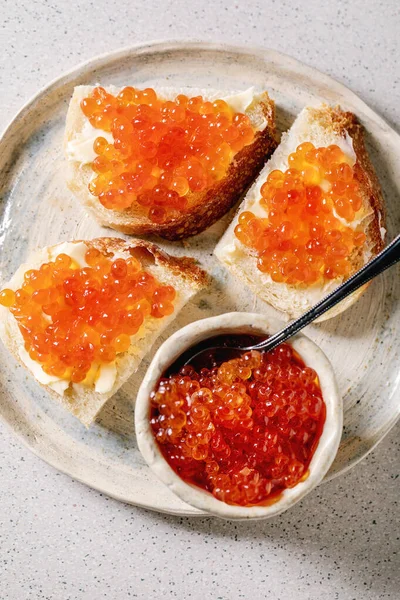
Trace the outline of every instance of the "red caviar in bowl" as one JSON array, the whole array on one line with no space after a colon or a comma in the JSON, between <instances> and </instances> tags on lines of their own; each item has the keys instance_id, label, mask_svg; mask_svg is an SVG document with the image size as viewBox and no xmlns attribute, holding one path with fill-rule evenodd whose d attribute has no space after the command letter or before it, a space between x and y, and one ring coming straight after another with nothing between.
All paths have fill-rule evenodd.
<instances>
[{"instance_id":1,"label":"red caviar in bowl","mask_svg":"<svg viewBox=\"0 0 400 600\"><path fill-rule=\"evenodd\" d=\"M22 287L15 291L6 288L0 292L0 304L9 309L17 321L25 343L25 348L31 359L40 363L45 373L77 383L90 383L91 369L114 361L117 355L128 350L132 336L136 334L147 317L162 318L174 312L175 289L169 285L163 285L152 275L144 270L139 260L134 257L112 260L94 247L89 247L84 258L88 266L82 268L68 255L60 254L52 261L44 264L38 269L27 270Z\"/></svg>"},{"instance_id":2,"label":"red caviar in bowl","mask_svg":"<svg viewBox=\"0 0 400 600\"><path fill-rule=\"evenodd\" d=\"M261 218L248 211L242 212L234 233L242 243L255 251L258 257L258 269L270 276L273 281L291 284L310 284L349 276L351 269L350 255L360 251L366 240L365 233L358 227L350 227L351 222L359 216L363 204L352 162L337 145L315 148L313 144L307 142L298 146L295 152L288 156L289 168L285 171L273 170L262 187L260 204L266 209L266 218Z\"/></svg>"},{"instance_id":3,"label":"red caviar in bowl","mask_svg":"<svg viewBox=\"0 0 400 600\"><path fill-rule=\"evenodd\" d=\"M252 351L213 367L195 370L192 366L183 366L178 373L161 379L151 398L151 427L162 454L174 471L184 480L212 493L218 499L232 505L251 506L276 501L285 489L293 487L308 476L308 469L324 426L326 410L316 372L305 365L299 355L286 343L269 353Z\"/></svg>"},{"instance_id":4,"label":"red caviar in bowl","mask_svg":"<svg viewBox=\"0 0 400 600\"><path fill-rule=\"evenodd\" d=\"M81 102L81 110L95 128L112 133L114 142L110 143L101 135L95 140L94 149L97 155L92 165L95 176L89 185L90 192L108 209L123 211L132 207L140 211L154 222L162 222L189 208L188 195L208 189L224 177L235 154L253 141L255 133L248 117L241 113L235 113L224 100L207 101L201 96L191 98L185 95L178 95L173 102L159 98L152 88L141 90L126 86L116 97L97 86L91 95Z\"/></svg>"}]
</instances>

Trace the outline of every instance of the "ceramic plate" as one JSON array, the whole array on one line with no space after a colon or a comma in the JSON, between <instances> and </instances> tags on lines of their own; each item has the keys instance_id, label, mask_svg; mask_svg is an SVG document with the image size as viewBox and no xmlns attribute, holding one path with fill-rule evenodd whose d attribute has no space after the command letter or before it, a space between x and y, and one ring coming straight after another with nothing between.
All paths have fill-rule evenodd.
<instances>
[{"instance_id":1,"label":"ceramic plate","mask_svg":"<svg viewBox=\"0 0 400 600\"><path fill-rule=\"evenodd\" d=\"M94 59L58 79L45 88L22 109L5 132L0 143L0 287L34 248L67 240L89 238L115 234L97 225L83 210L66 187L64 178L65 166L62 150L63 127L69 100L76 85L101 83L118 85L155 86L159 85L205 87L229 91L245 89L251 86L267 90L276 102L279 130L285 130L305 105L322 101L336 104L355 112L366 128L368 146L387 199L389 237L399 229L397 200L400 196L400 138L385 122L350 91L326 76L286 56L268 50L239 48L197 43L160 43L123 50ZM175 514L202 514L174 496L147 468L137 449L134 433L133 407L138 385L156 348L152 350L138 372L104 407L96 424L87 430L74 418L55 403L0 347L0 416L35 454L61 471L111 496L133 504ZM360 301L342 315L323 324L309 327L306 334L321 346L333 364L344 400L344 428L341 446L327 478L339 475L362 459L387 433L399 415L399 335L396 329L399 319L399 279L393 269L373 283ZM161 244L172 253L193 255L213 276L213 286L184 309L159 342L184 325L194 320L235 310L275 314L273 310L258 300L225 272L212 256L213 249L229 220L229 215L205 233L185 243Z\"/></svg>"}]
</instances>

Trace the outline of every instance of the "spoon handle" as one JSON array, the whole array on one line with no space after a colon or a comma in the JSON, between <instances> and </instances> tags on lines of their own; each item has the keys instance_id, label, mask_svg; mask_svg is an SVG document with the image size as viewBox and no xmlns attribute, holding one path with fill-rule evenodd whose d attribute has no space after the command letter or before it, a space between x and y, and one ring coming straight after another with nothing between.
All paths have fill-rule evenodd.
<instances>
[{"instance_id":1,"label":"spoon handle","mask_svg":"<svg viewBox=\"0 0 400 600\"><path fill-rule=\"evenodd\" d=\"M277 346L295 334L363 285L396 263L400 260L400 234L391 243L374 258L342 284L324 298L308 311L283 329L266 340L252 347L254 349L270 350Z\"/></svg>"}]
</instances>

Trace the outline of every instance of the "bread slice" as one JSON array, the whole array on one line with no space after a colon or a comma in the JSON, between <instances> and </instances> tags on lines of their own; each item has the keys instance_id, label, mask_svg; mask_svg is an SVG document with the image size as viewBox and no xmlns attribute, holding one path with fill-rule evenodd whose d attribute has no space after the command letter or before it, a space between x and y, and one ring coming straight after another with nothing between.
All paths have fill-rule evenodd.
<instances>
[{"instance_id":1,"label":"bread slice","mask_svg":"<svg viewBox=\"0 0 400 600\"><path fill-rule=\"evenodd\" d=\"M266 92L255 94L250 90L236 95L230 102L234 109L239 113L241 104L246 107L245 112L257 130L254 141L235 155L226 175L211 188L201 192L189 192L188 197L190 208L178 217L161 224L154 223L141 212L141 207L135 206L120 212L103 207L97 198L89 192L88 185L93 175L93 171L90 165L94 158L93 141L104 132L92 127L80 108L81 101L92 93L94 86L77 86L74 91L67 114L64 146L69 166L67 180L70 188L88 211L93 215L100 224L128 234L155 234L170 240L176 240L195 235L207 228L224 215L237 201L259 172L266 159L276 147L275 134L275 115L274 104ZM172 100L180 93L184 93L191 97L201 94L206 100L213 100L227 95L209 90L160 88L156 90L159 97ZM105 89L114 95L118 94L121 88L110 86Z\"/></svg>"},{"instance_id":2,"label":"bread slice","mask_svg":"<svg viewBox=\"0 0 400 600\"><path fill-rule=\"evenodd\" d=\"M37 269L44 263L54 259L60 253L71 254L73 247L74 257L79 254L79 263L83 264L86 249L94 247L112 258L128 258L132 256L139 258L144 269L153 275L164 285L171 285L176 289L175 309L172 315L157 319L150 316L146 318L138 333L131 337L131 345L128 351L117 355L114 369L113 364L103 375L116 377L111 387L105 391L95 391L95 385L71 384L46 376L39 364L31 359L24 349L24 342L16 321L10 310L0 305L0 338L15 358L30 370L39 368L40 378L54 379L41 385L68 410L87 426L91 424L104 404L130 377L137 369L142 359L162 332L175 317L180 309L201 289L207 285L208 278L205 272L197 267L194 260L186 257L176 258L167 254L154 245L145 241L133 240L129 242L116 238L104 238L83 242L77 241L41 249L28 258L27 263L20 266L6 287L16 290L23 281L24 273L29 269Z\"/></svg>"},{"instance_id":3,"label":"bread slice","mask_svg":"<svg viewBox=\"0 0 400 600\"><path fill-rule=\"evenodd\" d=\"M355 250L351 256L352 272L356 271L383 248L385 233L385 213L382 194L379 183L365 148L363 128L352 113L343 111L339 108L323 105L317 108L306 107L298 116L290 130L283 135L280 145L262 170L257 180L248 192L233 221L215 248L215 253L219 260L237 277L248 285L256 295L279 311L285 319L297 318L313 306L343 281L336 279L323 285L301 286L273 282L267 273L263 273L256 267L257 259L254 252L239 242L234 233L240 212L249 211L265 217L266 213L259 203L261 196L260 189L270 172L276 169L284 170L288 169L288 155L296 150L298 145L306 141L313 143L315 147L325 147L335 143L348 155L353 156L355 176L359 183L364 205L356 216L360 215L360 224L367 237L367 241L364 250ZM340 313L350 306L363 292L365 287L359 290L322 316L320 320L328 319Z\"/></svg>"}]
</instances>

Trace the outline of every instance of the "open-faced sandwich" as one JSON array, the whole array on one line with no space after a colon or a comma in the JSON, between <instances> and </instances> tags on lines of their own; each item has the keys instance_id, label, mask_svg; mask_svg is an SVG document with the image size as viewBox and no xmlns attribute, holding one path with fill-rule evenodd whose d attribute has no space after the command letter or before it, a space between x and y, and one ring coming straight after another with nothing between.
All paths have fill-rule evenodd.
<instances>
[{"instance_id":1,"label":"open-faced sandwich","mask_svg":"<svg viewBox=\"0 0 400 600\"><path fill-rule=\"evenodd\" d=\"M33 255L17 271L0 295L0 337L10 351L52 395L58 398L66 408L88 426L106 401L137 369L141 360L162 331L175 317L177 313L190 298L207 284L207 275L189 258L174 258L161 251L155 245L142 241L125 241L115 238L101 238L88 241L75 241L44 248Z\"/></svg>"},{"instance_id":2,"label":"open-faced sandwich","mask_svg":"<svg viewBox=\"0 0 400 600\"><path fill-rule=\"evenodd\" d=\"M65 136L65 150L69 166L68 182L70 188L90 212L101 224L128 234L156 234L167 239L176 240L197 234L211 225L229 210L255 178L267 158L276 147L274 105L266 92L255 93L253 89L230 95L206 90L174 89L146 89L80 86L75 88L68 111Z\"/></svg>"},{"instance_id":3,"label":"open-faced sandwich","mask_svg":"<svg viewBox=\"0 0 400 600\"><path fill-rule=\"evenodd\" d=\"M383 200L379 184L365 149L362 127L352 113L324 105L318 108L305 108L299 115L290 130L282 136L282 141L247 194L235 218L215 249L216 256L232 273L247 284L254 293L290 318L296 318L314 305L380 251L384 245L385 223ZM320 318L329 318L343 311L363 293L361 289Z\"/></svg>"}]
</instances>

